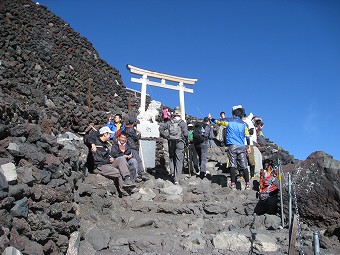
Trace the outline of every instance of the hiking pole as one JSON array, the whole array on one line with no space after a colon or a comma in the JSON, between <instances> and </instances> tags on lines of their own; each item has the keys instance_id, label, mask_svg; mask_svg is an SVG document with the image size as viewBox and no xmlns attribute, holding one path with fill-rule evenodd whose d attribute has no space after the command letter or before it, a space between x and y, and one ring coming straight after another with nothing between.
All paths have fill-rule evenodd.
<instances>
[{"instance_id":1,"label":"hiking pole","mask_svg":"<svg viewBox=\"0 0 340 255\"><path fill-rule=\"evenodd\" d=\"M188 167L189 177L191 177L191 169L192 171L191 162L190 149L189 144L186 148L186 152L187 158Z\"/></svg>"},{"instance_id":2,"label":"hiking pole","mask_svg":"<svg viewBox=\"0 0 340 255\"><path fill-rule=\"evenodd\" d=\"M281 215L281 221L283 229L285 225L284 223L284 219L283 204L283 202L282 188L282 184L281 167L281 163L279 158L278 161L278 175L279 185L280 199Z\"/></svg>"},{"instance_id":3,"label":"hiking pole","mask_svg":"<svg viewBox=\"0 0 340 255\"><path fill-rule=\"evenodd\" d=\"M289 172L288 175L288 188L289 204L289 229L291 228L292 220L292 187L291 176Z\"/></svg>"}]
</instances>

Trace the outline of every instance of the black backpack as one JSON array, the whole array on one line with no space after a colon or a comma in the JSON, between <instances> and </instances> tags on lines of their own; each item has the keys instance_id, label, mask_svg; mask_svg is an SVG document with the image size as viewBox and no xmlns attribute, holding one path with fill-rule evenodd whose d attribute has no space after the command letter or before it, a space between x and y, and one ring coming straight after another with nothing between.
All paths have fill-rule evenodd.
<instances>
[{"instance_id":1,"label":"black backpack","mask_svg":"<svg viewBox=\"0 0 340 255\"><path fill-rule=\"evenodd\" d=\"M172 119L171 121L170 119L169 132L169 140L181 140L182 138L182 130L181 126L182 120L180 119L181 120Z\"/></svg>"},{"instance_id":2,"label":"black backpack","mask_svg":"<svg viewBox=\"0 0 340 255\"><path fill-rule=\"evenodd\" d=\"M206 133L205 132L205 128L207 124L206 124L202 122L197 122L194 127L193 137L194 143L202 143L206 141L207 139L208 138Z\"/></svg>"}]
</instances>

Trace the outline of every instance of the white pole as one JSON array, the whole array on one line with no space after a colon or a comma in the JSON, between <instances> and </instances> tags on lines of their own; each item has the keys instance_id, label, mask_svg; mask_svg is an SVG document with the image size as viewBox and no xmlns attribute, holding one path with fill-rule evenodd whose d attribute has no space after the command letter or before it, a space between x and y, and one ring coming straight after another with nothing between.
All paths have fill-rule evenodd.
<instances>
[{"instance_id":1,"label":"white pole","mask_svg":"<svg viewBox=\"0 0 340 255\"><path fill-rule=\"evenodd\" d=\"M288 175L288 194L289 198L288 202L289 214L289 229L291 229L292 223L292 185L291 176L289 172Z\"/></svg>"},{"instance_id":2,"label":"white pole","mask_svg":"<svg viewBox=\"0 0 340 255\"><path fill-rule=\"evenodd\" d=\"M185 106L184 93L184 89L183 82L180 82L179 85L179 93L180 107L182 121L183 119L185 122Z\"/></svg>"},{"instance_id":3,"label":"white pole","mask_svg":"<svg viewBox=\"0 0 340 255\"><path fill-rule=\"evenodd\" d=\"M143 79L142 83L141 92L141 100L140 113L142 116L145 112L146 104L146 97L147 81L147 76L145 73L142 78Z\"/></svg>"}]
</instances>

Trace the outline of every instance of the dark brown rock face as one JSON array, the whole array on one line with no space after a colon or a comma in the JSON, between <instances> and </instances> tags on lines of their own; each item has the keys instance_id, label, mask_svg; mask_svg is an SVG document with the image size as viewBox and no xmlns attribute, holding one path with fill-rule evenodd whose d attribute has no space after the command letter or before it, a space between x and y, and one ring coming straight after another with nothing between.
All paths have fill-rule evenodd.
<instances>
[{"instance_id":1,"label":"dark brown rock face","mask_svg":"<svg viewBox=\"0 0 340 255\"><path fill-rule=\"evenodd\" d=\"M296 183L296 190L298 201L300 214L305 222L311 225L315 225L326 230L329 236L336 235L340 241L340 161L333 160L333 157L323 152L313 152L307 159L296 166L296 170L292 175Z\"/></svg>"},{"instance_id":2,"label":"dark brown rock face","mask_svg":"<svg viewBox=\"0 0 340 255\"><path fill-rule=\"evenodd\" d=\"M98 56L97 52L89 42L66 23L45 8L28 0L0 0L0 171L9 172L14 170L16 177L8 181L9 177L0 172L0 254L7 246L12 246L27 254L65 254L73 233L81 235L79 254L141 254L145 253L170 254L226 254L230 253L241 254L286 254L288 245L288 229L280 230L280 215L253 215L257 201L254 190L243 190L231 191L226 187L231 178L221 165L225 165L225 151L216 146L209 151L208 168L212 176L203 180L189 175L180 186L169 183L165 165L168 161L162 138L157 140L156 168L149 172L154 175L148 182L137 184L140 191L127 198L120 199L112 181L102 176L91 174L84 176L87 150L80 137L76 137L73 133L85 130L89 123L101 125L106 121L108 111L134 114L138 108L135 100L128 104L129 98L118 70L110 66ZM264 159L280 160L286 172L290 170L296 185L298 203L301 220L309 225L303 225L305 245L311 251L311 234L314 227L326 231L320 237L322 248L338 255L340 238L339 177L340 162L321 152L312 153L306 161L300 162L280 147L266 139L259 148ZM195 117L187 116L188 120Z\"/></svg>"},{"instance_id":3,"label":"dark brown rock face","mask_svg":"<svg viewBox=\"0 0 340 255\"><path fill-rule=\"evenodd\" d=\"M99 57L97 52L86 38L82 37L65 22L42 6L36 4L28 0L22 1L3 0L0 5L0 24L1 28L0 45L0 82L1 86L0 95L1 100L0 115L3 124L32 122L42 124L45 129L59 130L70 129L81 132L89 122L100 123L107 118L105 111L127 112L127 96L126 91L118 71L109 65ZM2 130L2 134L7 130Z\"/></svg>"}]
</instances>

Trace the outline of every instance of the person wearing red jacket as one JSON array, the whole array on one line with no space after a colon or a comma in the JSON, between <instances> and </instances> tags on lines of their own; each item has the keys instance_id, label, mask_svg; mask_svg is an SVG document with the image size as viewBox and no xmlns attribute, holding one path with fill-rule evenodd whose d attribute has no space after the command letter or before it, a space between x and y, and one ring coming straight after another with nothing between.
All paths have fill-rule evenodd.
<instances>
[{"instance_id":1,"label":"person wearing red jacket","mask_svg":"<svg viewBox=\"0 0 340 255\"><path fill-rule=\"evenodd\" d=\"M263 169L260 170L260 178L258 196L260 200L258 204L256 205L255 209L255 213L259 215L266 213L269 214L276 214L278 207L278 192L279 190L276 184L277 171L272 161L270 160L265 160L263 163Z\"/></svg>"}]
</instances>

